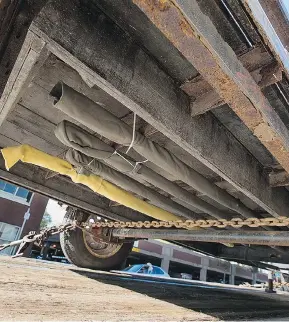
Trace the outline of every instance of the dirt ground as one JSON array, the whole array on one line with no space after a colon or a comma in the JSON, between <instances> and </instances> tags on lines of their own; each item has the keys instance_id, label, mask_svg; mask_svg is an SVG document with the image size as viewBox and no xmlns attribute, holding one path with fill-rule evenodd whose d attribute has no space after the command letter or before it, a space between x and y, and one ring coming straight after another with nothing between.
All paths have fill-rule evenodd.
<instances>
[{"instance_id":1,"label":"dirt ground","mask_svg":"<svg viewBox=\"0 0 289 322\"><path fill-rule=\"evenodd\" d=\"M210 284L180 285L135 280L114 274L81 269L71 265L52 263L22 258L12 259L0 255L0 321L18 320L33 321L51 320L58 321L93 321L97 320L122 321L201 321L273 319L289 317L289 295L269 295L261 291L252 291L236 289L219 289Z\"/></svg>"}]
</instances>

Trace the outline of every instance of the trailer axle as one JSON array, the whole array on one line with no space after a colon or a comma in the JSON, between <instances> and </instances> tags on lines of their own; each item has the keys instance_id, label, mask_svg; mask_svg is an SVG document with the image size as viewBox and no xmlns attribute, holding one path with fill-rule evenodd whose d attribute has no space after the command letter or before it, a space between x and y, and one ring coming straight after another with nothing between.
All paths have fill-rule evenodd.
<instances>
[{"instance_id":1,"label":"trailer axle","mask_svg":"<svg viewBox=\"0 0 289 322\"><path fill-rule=\"evenodd\" d=\"M192 241L210 242L214 243L233 244L251 244L260 245L283 246L289 246L289 231L230 231L226 230L222 231L212 231L206 230L194 231L178 229L139 229L117 228L112 228L110 232L111 237L122 239L128 238L135 239L162 239L169 240Z\"/></svg>"}]
</instances>

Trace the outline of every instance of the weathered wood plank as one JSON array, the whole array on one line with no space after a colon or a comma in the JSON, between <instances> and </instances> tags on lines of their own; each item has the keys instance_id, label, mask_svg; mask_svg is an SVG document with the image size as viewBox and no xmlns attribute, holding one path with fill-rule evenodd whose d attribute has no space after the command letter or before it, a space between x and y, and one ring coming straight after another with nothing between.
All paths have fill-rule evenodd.
<instances>
[{"instance_id":1,"label":"weathered wood plank","mask_svg":"<svg viewBox=\"0 0 289 322\"><path fill-rule=\"evenodd\" d=\"M270 168L276 167L281 165L277 162L272 155L256 137L252 135L251 131L246 126L228 105L224 105L211 111L223 125L232 133L234 133L234 135L239 142L244 145L249 152L264 166Z\"/></svg>"},{"instance_id":2,"label":"weathered wood plank","mask_svg":"<svg viewBox=\"0 0 289 322\"><path fill-rule=\"evenodd\" d=\"M14 22L20 7L21 1L19 0L14 1L8 0L2 0L0 3L0 40L1 38L0 47L0 56L3 51L12 28Z\"/></svg>"},{"instance_id":3,"label":"weathered wood plank","mask_svg":"<svg viewBox=\"0 0 289 322\"><path fill-rule=\"evenodd\" d=\"M48 0L31 0L27 1L9 0L4 0L4 3L10 2L13 6L20 3L19 11L15 10L12 18L8 15L6 20L2 26L4 31L5 35L0 35L0 49L0 57L1 55L0 64L0 95L2 94L13 67L17 59L18 55L21 50L22 45L24 41L29 27L33 19ZM1 0L1 7L3 3Z\"/></svg>"},{"instance_id":4,"label":"weathered wood plank","mask_svg":"<svg viewBox=\"0 0 289 322\"><path fill-rule=\"evenodd\" d=\"M225 104L224 100L220 97L218 93L213 90L212 90L200 96L195 100L191 102L190 107L191 105L191 115L192 117L203 114L215 108L224 104Z\"/></svg>"},{"instance_id":5,"label":"weathered wood plank","mask_svg":"<svg viewBox=\"0 0 289 322\"><path fill-rule=\"evenodd\" d=\"M48 90L32 82L26 90L19 101L19 104L23 105L34 113L39 115L52 124L56 125L60 122L65 119L73 121L73 119L61 112L56 109L52 109L52 100L49 94Z\"/></svg>"},{"instance_id":6,"label":"weathered wood plank","mask_svg":"<svg viewBox=\"0 0 289 322\"><path fill-rule=\"evenodd\" d=\"M72 1L63 1L52 3L44 9L31 28L48 43L49 49L57 56L86 77L89 81L102 89L143 118L181 147L253 200L267 211L274 215L280 215L285 214L289 206L288 190L282 189L275 193L269 186L267 176L259 162L211 115L203 115L196 120L190 118L189 100L176 85L172 79L166 75L152 59L134 43L132 39L102 14L88 16L75 8ZM93 52L95 55L88 55L86 51ZM69 34L68 38L63 38L63 34ZM84 46L88 50L83 51Z\"/></svg>"},{"instance_id":7,"label":"weathered wood plank","mask_svg":"<svg viewBox=\"0 0 289 322\"><path fill-rule=\"evenodd\" d=\"M19 128L21 128L50 143L63 149L67 148L58 140L54 134L54 132L56 125L50 122L41 116L30 110L24 106L18 104L14 110L8 115L7 120L11 123L15 125Z\"/></svg>"},{"instance_id":8,"label":"weathered wood plank","mask_svg":"<svg viewBox=\"0 0 289 322\"><path fill-rule=\"evenodd\" d=\"M278 172L271 172L269 176L270 185L273 187L289 186L289 174L285 171L282 171Z\"/></svg>"},{"instance_id":9,"label":"weathered wood plank","mask_svg":"<svg viewBox=\"0 0 289 322\"><path fill-rule=\"evenodd\" d=\"M40 67L44 62L47 58L49 54L45 46L45 42L33 33L29 31L23 46L14 66L6 85L3 93L0 100L0 126L7 116L10 111L15 107L20 97L26 88L33 78Z\"/></svg>"},{"instance_id":10,"label":"weathered wood plank","mask_svg":"<svg viewBox=\"0 0 289 322\"><path fill-rule=\"evenodd\" d=\"M102 11L107 13L124 30L135 38L142 47L147 49L164 68L169 74L173 78L180 83L197 75L197 72L172 45L169 44L167 40L157 28L151 25L149 20L145 16L140 13L139 8L131 3L131 1L125 0L81 0L93 11L95 6L100 7Z\"/></svg>"},{"instance_id":11,"label":"weathered wood plank","mask_svg":"<svg viewBox=\"0 0 289 322\"><path fill-rule=\"evenodd\" d=\"M99 103L108 110L113 113L120 118L128 114L130 110L105 92L93 84L90 84L84 75L79 73L60 60L55 57L49 57L49 58L40 69L38 75L35 77L34 82L42 87L47 90L47 97L49 97L48 93L50 92L53 87L58 81L62 81L79 92L81 92L92 100Z\"/></svg>"},{"instance_id":12,"label":"weathered wood plank","mask_svg":"<svg viewBox=\"0 0 289 322\"><path fill-rule=\"evenodd\" d=\"M66 150L65 147L60 147L53 144L32 133L27 130L16 125L6 120L2 123L2 124L0 128L0 134L4 135L8 137L17 142L19 142L22 144L28 144L32 146L48 153L56 156L61 154ZM51 132L50 137L52 134Z\"/></svg>"},{"instance_id":13,"label":"weathered wood plank","mask_svg":"<svg viewBox=\"0 0 289 322\"><path fill-rule=\"evenodd\" d=\"M21 143L19 142L14 140L2 134L0 134L0 148L2 148L10 146L17 146Z\"/></svg>"}]
</instances>

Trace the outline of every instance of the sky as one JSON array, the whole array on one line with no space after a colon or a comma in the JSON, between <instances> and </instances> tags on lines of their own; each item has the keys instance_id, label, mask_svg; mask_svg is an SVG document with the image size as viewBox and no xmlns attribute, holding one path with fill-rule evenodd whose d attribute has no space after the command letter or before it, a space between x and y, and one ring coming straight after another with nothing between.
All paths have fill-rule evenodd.
<instances>
[{"instance_id":1,"label":"sky","mask_svg":"<svg viewBox=\"0 0 289 322\"><path fill-rule=\"evenodd\" d=\"M66 206L61 207L57 202L51 199L48 202L46 210L50 215L52 219L52 225L59 225L61 224L66 211Z\"/></svg>"}]
</instances>

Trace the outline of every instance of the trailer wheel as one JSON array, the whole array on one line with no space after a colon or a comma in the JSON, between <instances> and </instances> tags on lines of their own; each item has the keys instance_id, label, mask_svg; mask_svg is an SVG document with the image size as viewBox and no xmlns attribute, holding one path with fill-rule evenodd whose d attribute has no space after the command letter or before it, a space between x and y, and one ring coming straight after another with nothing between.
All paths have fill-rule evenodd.
<instances>
[{"instance_id":1,"label":"trailer wheel","mask_svg":"<svg viewBox=\"0 0 289 322\"><path fill-rule=\"evenodd\" d=\"M98 270L107 270L123 268L126 260L132 248L133 243L115 244L107 244L94 240L93 236L78 229L71 231L60 233L60 243L64 254L69 261L73 264L80 267ZM69 209L64 217L63 224L67 224L75 220L86 221L90 216L90 215L79 210Z\"/></svg>"}]
</instances>

